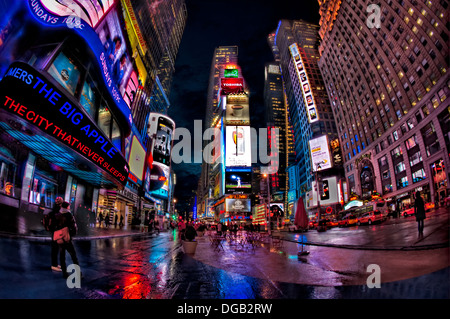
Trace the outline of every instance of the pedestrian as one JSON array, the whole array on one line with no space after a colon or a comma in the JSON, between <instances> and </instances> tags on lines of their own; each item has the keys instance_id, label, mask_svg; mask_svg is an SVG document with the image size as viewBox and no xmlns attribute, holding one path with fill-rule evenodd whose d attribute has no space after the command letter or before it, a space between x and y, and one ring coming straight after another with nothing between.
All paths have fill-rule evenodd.
<instances>
[{"instance_id":1,"label":"pedestrian","mask_svg":"<svg viewBox=\"0 0 450 319\"><path fill-rule=\"evenodd\" d=\"M48 219L47 225L44 225L45 227L51 234L52 239L57 225L56 218L56 214L60 213L61 206L64 201L62 197L56 197L55 202L51 212L49 212L47 216L47 221ZM55 241L51 240L51 269L54 271L62 271L61 269L61 265L58 265L58 253L59 249L58 245Z\"/></svg>"},{"instance_id":2,"label":"pedestrian","mask_svg":"<svg viewBox=\"0 0 450 319\"><path fill-rule=\"evenodd\" d=\"M186 225L184 221L185 220L180 220L178 224L178 228L180 235L181 240L182 240L186 239L184 237L185 233Z\"/></svg>"},{"instance_id":3,"label":"pedestrian","mask_svg":"<svg viewBox=\"0 0 450 319\"><path fill-rule=\"evenodd\" d=\"M102 228L103 219L104 217L103 218L103 214L104 213L100 212L98 217L99 223L99 228Z\"/></svg>"},{"instance_id":4,"label":"pedestrian","mask_svg":"<svg viewBox=\"0 0 450 319\"><path fill-rule=\"evenodd\" d=\"M109 213L106 213L105 216L105 228L108 228L110 223L110 218Z\"/></svg>"},{"instance_id":5,"label":"pedestrian","mask_svg":"<svg viewBox=\"0 0 450 319\"><path fill-rule=\"evenodd\" d=\"M122 228L123 226L123 220L124 218L122 214L121 214L120 218L119 227Z\"/></svg>"},{"instance_id":6,"label":"pedestrian","mask_svg":"<svg viewBox=\"0 0 450 319\"><path fill-rule=\"evenodd\" d=\"M418 227L419 235L423 236L424 223L424 219L426 218L425 208L424 201L420 193L421 192L417 192L414 204L414 208L416 219L418 223Z\"/></svg>"},{"instance_id":7,"label":"pedestrian","mask_svg":"<svg viewBox=\"0 0 450 319\"><path fill-rule=\"evenodd\" d=\"M118 219L118 215L116 212L114 219L114 228L117 228Z\"/></svg>"},{"instance_id":8,"label":"pedestrian","mask_svg":"<svg viewBox=\"0 0 450 319\"><path fill-rule=\"evenodd\" d=\"M74 218L69 208L69 202L63 202L61 206L60 212L56 214L55 218L56 220L56 231L61 230L67 228L68 233L69 237L62 239L54 240L57 244L59 248L61 269L63 273L63 277L66 278L68 277L66 262L65 257L66 257L65 253L66 251L70 254L73 264L79 265L77 255L72 241L72 237L76 235L77 231L77 226Z\"/></svg>"}]
</instances>

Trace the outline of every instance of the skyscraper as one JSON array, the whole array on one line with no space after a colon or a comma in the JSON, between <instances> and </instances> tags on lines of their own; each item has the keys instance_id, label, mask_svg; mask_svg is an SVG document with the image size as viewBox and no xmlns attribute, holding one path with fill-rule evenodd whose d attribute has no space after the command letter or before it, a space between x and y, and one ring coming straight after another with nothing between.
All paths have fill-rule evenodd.
<instances>
[{"instance_id":1,"label":"skyscraper","mask_svg":"<svg viewBox=\"0 0 450 319\"><path fill-rule=\"evenodd\" d=\"M379 26L374 23L371 9L368 14L366 1L352 1L319 1L322 18L320 34L322 38L319 64L332 105L345 161L345 172L350 192L364 199L370 199L374 193L381 193L385 199L397 204L411 204L415 191L422 191L427 201L434 201L437 194L444 195L448 193L449 141L449 98L448 53L448 1L399 1L385 0L379 1Z\"/></svg>"},{"instance_id":2,"label":"skyscraper","mask_svg":"<svg viewBox=\"0 0 450 319\"><path fill-rule=\"evenodd\" d=\"M297 21L281 20L275 32L272 46L275 58L279 57L289 114L289 118L293 128L294 136L295 161L289 163L288 169L289 175L289 189L293 192L294 200L300 197L305 197L307 192L310 191L314 177L311 173L313 169L310 152L309 141L314 138L326 135L329 141L336 137L337 132L331 108L318 65L319 54L318 49L320 39L318 34L319 26L301 20ZM339 171L334 169L327 174L339 175Z\"/></svg>"},{"instance_id":3,"label":"skyscraper","mask_svg":"<svg viewBox=\"0 0 450 319\"><path fill-rule=\"evenodd\" d=\"M277 128L279 133L278 138L278 171L274 174L270 174L270 193L272 196L272 201L283 202L287 208L287 174L286 170L288 162L288 157L287 146L288 142L287 135L289 128L287 124L287 108L284 102L284 94L281 71L278 63L275 62L271 63L267 63L265 67L265 77L264 100L266 111L266 121L268 129L273 128ZM269 144L269 148L272 149L276 146ZM269 138L269 142L273 139Z\"/></svg>"},{"instance_id":4,"label":"skyscraper","mask_svg":"<svg viewBox=\"0 0 450 319\"><path fill-rule=\"evenodd\" d=\"M251 192L251 148L249 106L249 93L238 63L238 46L224 46L216 48L211 65L206 107L206 113L204 129L214 128L220 133L216 141L219 148L210 153L204 154L201 174L197 191L197 205L199 214L225 222L234 217L242 220L249 219L251 204L248 196ZM209 145L212 141L205 141L203 146Z\"/></svg>"}]
</instances>

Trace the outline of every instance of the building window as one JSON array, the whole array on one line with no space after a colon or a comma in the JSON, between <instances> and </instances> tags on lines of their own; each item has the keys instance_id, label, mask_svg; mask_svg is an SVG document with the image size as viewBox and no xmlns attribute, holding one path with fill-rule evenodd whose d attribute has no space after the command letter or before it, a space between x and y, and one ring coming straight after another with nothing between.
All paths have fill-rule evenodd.
<instances>
[{"instance_id":1,"label":"building window","mask_svg":"<svg viewBox=\"0 0 450 319\"><path fill-rule=\"evenodd\" d=\"M426 176L425 172L423 168L420 169L412 173L413 184L414 183L418 182L426 178Z\"/></svg>"},{"instance_id":2,"label":"building window","mask_svg":"<svg viewBox=\"0 0 450 319\"><path fill-rule=\"evenodd\" d=\"M0 166L1 170L0 181L0 193L13 197L18 197L19 195L20 194L16 194L16 189L18 185L16 185L16 178L15 178L17 170L17 166L16 165L4 160L0 158Z\"/></svg>"},{"instance_id":3,"label":"building window","mask_svg":"<svg viewBox=\"0 0 450 319\"><path fill-rule=\"evenodd\" d=\"M396 159L403 155L401 146L399 146L395 148L395 149L391 151L391 155L393 159Z\"/></svg>"},{"instance_id":4,"label":"building window","mask_svg":"<svg viewBox=\"0 0 450 319\"><path fill-rule=\"evenodd\" d=\"M422 157L420 151L418 151L409 157L410 166L412 167L412 166L416 165L421 162L422 162Z\"/></svg>"},{"instance_id":5,"label":"building window","mask_svg":"<svg viewBox=\"0 0 450 319\"><path fill-rule=\"evenodd\" d=\"M401 162L397 163L394 167L395 174L398 174L402 172L406 169L404 162Z\"/></svg>"},{"instance_id":6,"label":"building window","mask_svg":"<svg viewBox=\"0 0 450 319\"><path fill-rule=\"evenodd\" d=\"M400 189L408 186L408 179L406 175L405 177L403 177L397 180L397 189Z\"/></svg>"},{"instance_id":7,"label":"building window","mask_svg":"<svg viewBox=\"0 0 450 319\"><path fill-rule=\"evenodd\" d=\"M417 145L417 143L416 136L414 135L412 136L408 139L407 139L405 143L406 145L407 150L409 150L415 146Z\"/></svg>"}]
</instances>

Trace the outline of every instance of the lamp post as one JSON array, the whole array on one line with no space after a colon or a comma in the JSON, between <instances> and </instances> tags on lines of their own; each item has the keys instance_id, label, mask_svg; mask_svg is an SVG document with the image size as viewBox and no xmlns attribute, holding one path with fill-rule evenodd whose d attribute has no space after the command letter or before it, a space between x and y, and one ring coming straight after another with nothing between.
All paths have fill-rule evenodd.
<instances>
[{"instance_id":1,"label":"lamp post","mask_svg":"<svg viewBox=\"0 0 450 319\"><path fill-rule=\"evenodd\" d=\"M317 221L319 224L321 215L320 208L320 199L321 193L320 195L319 179L318 172L321 167L321 164L323 164L323 161L316 163L315 164L316 168L315 175L316 184L317 198L317 202L318 214Z\"/></svg>"},{"instance_id":2,"label":"lamp post","mask_svg":"<svg viewBox=\"0 0 450 319\"><path fill-rule=\"evenodd\" d=\"M263 175L266 179L267 185L267 205L266 222L268 229L268 234L271 235L270 212L270 193L269 174L265 174Z\"/></svg>"}]
</instances>

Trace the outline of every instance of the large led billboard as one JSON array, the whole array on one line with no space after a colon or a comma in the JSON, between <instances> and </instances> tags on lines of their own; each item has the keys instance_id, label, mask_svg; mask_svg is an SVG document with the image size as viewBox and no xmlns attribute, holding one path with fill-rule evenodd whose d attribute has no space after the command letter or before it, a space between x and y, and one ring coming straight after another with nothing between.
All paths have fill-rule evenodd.
<instances>
[{"instance_id":1,"label":"large led billboard","mask_svg":"<svg viewBox=\"0 0 450 319\"><path fill-rule=\"evenodd\" d=\"M251 166L251 133L250 126L226 126L226 159L225 163L226 167L237 166Z\"/></svg>"},{"instance_id":2,"label":"large led billboard","mask_svg":"<svg viewBox=\"0 0 450 319\"><path fill-rule=\"evenodd\" d=\"M113 4L115 4L113 0L80 1L67 0L63 1L53 0L41 0L42 5L46 7L50 11L55 14L62 17L69 16L74 17L78 17L82 19L92 27L95 27L101 19L108 11ZM76 26L76 22L74 21L74 25Z\"/></svg>"},{"instance_id":3,"label":"large led billboard","mask_svg":"<svg viewBox=\"0 0 450 319\"><path fill-rule=\"evenodd\" d=\"M226 211L229 212L241 213L246 212L251 212L251 200L249 199L244 199L226 198Z\"/></svg>"},{"instance_id":4,"label":"large led billboard","mask_svg":"<svg viewBox=\"0 0 450 319\"><path fill-rule=\"evenodd\" d=\"M222 78L221 81L221 86L222 92L224 95L231 94L240 93L244 92L244 83L242 78Z\"/></svg>"},{"instance_id":5,"label":"large led billboard","mask_svg":"<svg viewBox=\"0 0 450 319\"><path fill-rule=\"evenodd\" d=\"M249 104L249 97L245 94L229 94L226 98L226 108L225 125L250 125Z\"/></svg>"},{"instance_id":6,"label":"large led billboard","mask_svg":"<svg viewBox=\"0 0 450 319\"><path fill-rule=\"evenodd\" d=\"M173 141L173 137L175 128L175 124L173 120L166 116L161 114L155 113L150 113L149 122L148 135L154 139L153 144L153 161L167 166L170 166L171 153Z\"/></svg>"},{"instance_id":7,"label":"large led billboard","mask_svg":"<svg viewBox=\"0 0 450 319\"><path fill-rule=\"evenodd\" d=\"M312 167L313 171L328 169L332 167L331 157L329 148L328 137L324 135L317 138L312 139L309 141Z\"/></svg>"},{"instance_id":8,"label":"large led billboard","mask_svg":"<svg viewBox=\"0 0 450 319\"><path fill-rule=\"evenodd\" d=\"M303 62L300 53L298 49L297 43L290 45L289 47L299 80L302 91L308 116L309 123L315 122L319 120L317 109L306 71L303 65Z\"/></svg>"},{"instance_id":9,"label":"large led billboard","mask_svg":"<svg viewBox=\"0 0 450 319\"><path fill-rule=\"evenodd\" d=\"M227 168L225 174L225 194L252 194L252 168Z\"/></svg>"}]
</instances>

